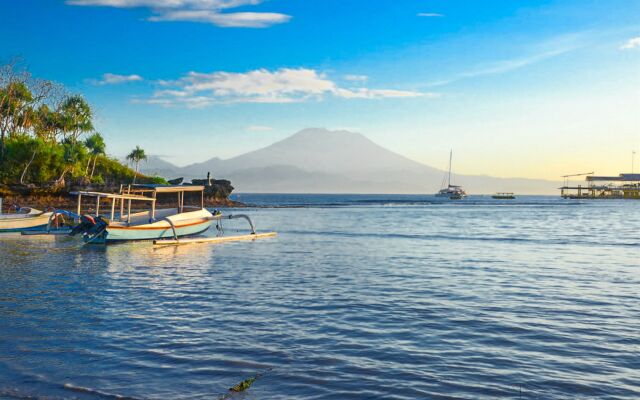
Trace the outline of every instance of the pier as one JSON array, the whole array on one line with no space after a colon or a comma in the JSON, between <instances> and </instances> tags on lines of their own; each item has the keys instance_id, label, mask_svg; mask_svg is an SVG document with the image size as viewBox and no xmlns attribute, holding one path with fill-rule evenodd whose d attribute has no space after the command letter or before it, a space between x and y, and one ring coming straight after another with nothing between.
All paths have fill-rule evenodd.
<instances>
[{"instance_id":1,"label":"pier","mask_svg":"<svg viewBox=\"0 0 640 400\"><path fill-rule=\"evenodd\" d=\"M633 173L621 174L617 176L598 176L591 173L568 175L563 176L564 180L564 184L561 188L561 197L571 199L629 199L640 200L640 174ZM569 182L569 178L585 175L585 185L580 184L573 185Z\"/></svg>"}]
</instances>

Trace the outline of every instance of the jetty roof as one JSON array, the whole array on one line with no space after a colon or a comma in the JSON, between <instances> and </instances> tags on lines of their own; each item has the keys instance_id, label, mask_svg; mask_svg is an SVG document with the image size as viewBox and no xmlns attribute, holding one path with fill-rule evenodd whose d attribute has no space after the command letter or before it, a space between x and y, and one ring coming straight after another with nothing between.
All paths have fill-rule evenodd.
<instances>
[{"instance_id":1,"label":"jetty roof","mask_svg":"<svg viewBox=\"0 0 640 400\"><path fill-rule=\"evenodd\" d=\"M640 174L621 174L618 176L587 176L586 179L588 181L632 181L630 182L640 181Z\"/></svg>"}]
</instances>

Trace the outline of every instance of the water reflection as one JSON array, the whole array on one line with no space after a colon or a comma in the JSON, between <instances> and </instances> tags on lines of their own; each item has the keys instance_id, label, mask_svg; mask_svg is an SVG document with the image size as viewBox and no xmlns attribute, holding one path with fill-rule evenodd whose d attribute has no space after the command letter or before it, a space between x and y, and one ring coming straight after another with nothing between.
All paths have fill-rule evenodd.
<instances>
[{"instance_id":1,"label":"water reflection","mask_svg":"<svg viewBox=\"0 0 640 400\"><path fill-rule=\"evenodd\" d=\"M2 236L0 248L0 396L99 399L115 395L149 399L212 398L240 380L269 367L275 368L251 388L244 398L519 398L522 389L522 398L639 398L640 316L638 285L640 281L640 248L635 230L640 224L640 210L631 203L575 203L526 201L504 205L471 203L453 205L368 203L364 206L249 210L261 230L279 230L279 237L265 241L155 248L150 242L102 246L83 246L72 238ZM606 224L592 224L594 214L606 216ZM226 224L228 235L245 226Z\"/></svg>"}]
</instances>

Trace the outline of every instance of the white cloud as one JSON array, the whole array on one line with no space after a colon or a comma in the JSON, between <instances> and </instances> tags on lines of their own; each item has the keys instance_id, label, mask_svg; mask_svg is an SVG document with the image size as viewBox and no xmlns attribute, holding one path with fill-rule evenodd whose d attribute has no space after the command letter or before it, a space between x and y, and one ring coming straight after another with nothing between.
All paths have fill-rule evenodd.
<instances>
[{"instance_id":1,"label":"white cloud","mask_svg":"<svg viewBox=\"0 0 640 400\"><path fill-rule=\"evenodd\" d=\"M625 50L633 49L639 47L640 47L640 37L636 37L630 39L624 44L620 47L620 49Z\"/></svg>"},{"instance_id":2,"label":"white cloud","mask_svg":"<svg viewBox=\"0 0 640 400\"><path fill-rule=\"evenodd\" d=\"M148 19L151 21L185 21L209 23L222 27L236 27L259 28L265 28L275 24L287 22L291 17L287 15L276 13L263 13L249 12L227 13L219 13L214 11L202 10L184 10L182 11L169 11L157 16L153 16Z\"/></svg>"},{"instance_id":3,"label":"white cloud","mask_svg":"<svg viewBox=\"0 0 640 400\"><path fill-rule=\"evenodd\" d=\"M163 81L159 82L162 89L156 91L148 103L166 106L184 106L192 108L202 107L217 103L287 103L300 102L312 99L320 100L326 96L332 96L345 99L361 99L406 98L426 96L433 96L433 94L391 89L341 88L324 74L312 69L298 68L299 69L284 68L273 71L263 69L255 70L244 73L222 72L205 73L191 72L176 81Z\"/></svg>"},{"instance_id":4,"label":"white cloud","mask_svg":"<svg viewBox=\"0 0 640 400\"><path fill-rule=\"evenodd\" d=\"M248 131L255 132L266 132L271 131L274 129L272 127L266 126L257 125L253 125L246 128Z\"/></svg>"},{"instance_id":5,"label":"white cloud","mask_svg":"<svg viewBox=\"0 0 640 400\"><path fill-rule=\"evenodd\" d=\"M417 16L422 17L444 17L444 15L439 13L434 13L428 12L430 13L418 13Z\"/></svg>"},{"instance_id":6,"label":"white cloud","mask_svg":"<svg viewBox=\"0 0 640 400\"><path fill-rule=\"evenodd\" d=\"M93 80L92 83L99 85L103 85L118 84L130 82L142 81L144 79L139 75L135 74L129 75L122 75L110 73L104 73L101 80Z\"/></svg>"},{"instance_id":7,"label":"white cloud","mask_svg":"<svg viewBox=\"0 0 640 400\"><path fill-rule=\"evenodd\" d=\"M100 6L120 8L149 8L153 14L147 20L156 22L163 21L183 21L208 23L223 27L265 28L277 24L288 22L292 17L285 14L269 12L223 12L226 10L246 6L259 5L263 0L67 0L66 4L78 6Z\"/></svg>"}]
</instances>

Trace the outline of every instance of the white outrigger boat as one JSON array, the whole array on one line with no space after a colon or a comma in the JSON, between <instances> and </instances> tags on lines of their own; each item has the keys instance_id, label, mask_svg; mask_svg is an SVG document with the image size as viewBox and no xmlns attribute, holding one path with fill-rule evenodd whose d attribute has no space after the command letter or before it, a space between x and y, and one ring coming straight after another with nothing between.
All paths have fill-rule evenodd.
<instances>
[{"instance_id":1,"label":"white outrigger boat","mask_svg":"<svg viewBox=\"0 0 640 400\"><path fill-rule=\"evenodd\" d=\"M18 232L39 229L48 225L53 212L49 211L42 211L34 208L26 207L21 207L16 205L12 205L9 210L14 209L15 213L2 214L2 199L0 199L0 232Z\"/></svg>"},{"instance_id":2,"label":"white outrigger boat","mask_svg":"<svg viewBox=\"0 0 640 400\"><path fill-rule=\"evenodd\" d=\"M81 216L82 200L88 198L93 198L95 202L95 207L93 215L82 215L80 223L72 231L72 235L81 233L86 243L103 243L139 240L154 240L172 238L176 240L180 237L195 235L202 233L209 229L215 219L214 215L204 207L204 186L138 185L129 187L118 194L84 191L74 192L78 197L77 214ZM177 196L177 208L156 209L157 196L161 194L173 194ZM196 193L200 192L200 204L196 206L184 206L185 193ZM110 203L109 220L100 214L100 206L105 200ZM138 212L132 211L132 205L138 206L140 202L145 204L150 210Z\"/></svg>"},{"instance_id":3,"label":"white outrigger boat","mask_svg":"<svg viewBox=\"0 0 640 400\"><path fill-rule=\"evenodd\" d=\"M163 246L196 243L220 243L232 241L250 240L277 236L276 232L257 233L254 224L246 214L224 215L218 211L212 213L204 207L204 187L187 185L130 185L126 187L122 186L119 194L88 191L80 191L70 193L78 197L77 213L61 210L42 212L34 209L16 208L20 213L16 214L0 214L0 228L13 231L19 231L28 236L68 234L72 236L81 234L85 244L93 243L100 244L141 240L153 240L154 245ZM219 236L213 237L200 236L192 239L184 237L198 235L208 230L214 222L224 219L232 220L241 218L248 221L252 233L233 236L220 236L222 230L219 224ZM157 197L161 194L177 195L177 207L160 209L156 208ZM185 193L199 198L199 206L185 206ZM83 201L90 197L93 201L91 213L82 215ZM59 217L71 219L79 222L73 227L59 225ZM105 203L109 204L106 209L108 218L100 214L101 208ZM132 206L140 207L141 202L147 207L147 211L136 211ZM29 223L22 221L29 219Z\"/></svg>"}]
</instances>

